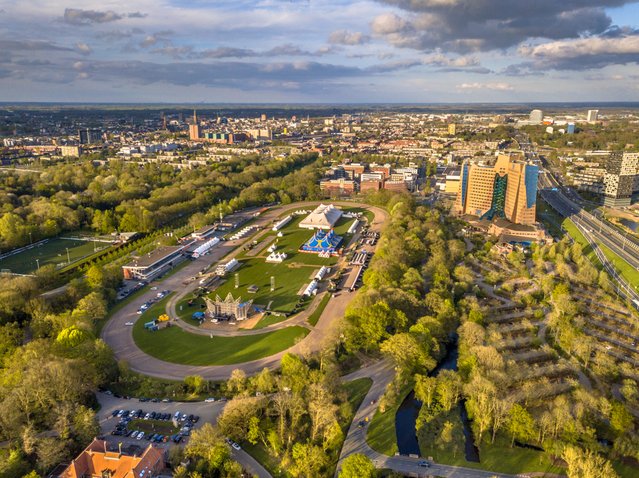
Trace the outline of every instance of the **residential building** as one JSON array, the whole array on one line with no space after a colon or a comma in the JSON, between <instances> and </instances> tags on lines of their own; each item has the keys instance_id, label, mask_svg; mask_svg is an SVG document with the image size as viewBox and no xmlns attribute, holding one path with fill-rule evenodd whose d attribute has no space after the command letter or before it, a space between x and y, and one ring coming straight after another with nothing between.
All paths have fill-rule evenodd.
<instances>
[{"instance_id":1,"label":"residential building","mask_svg":"<svg viewBox=\"0 0 639 478\"><path fill-rule=\"evenodd\" d=\"M92 443L57 476L61 478L135 478L140 477L153 478L165 471L163 451L149 444L140 455L125 454L120 451L110 451L106 441L94 439Z\"/></svg>"},{"instance_id":2,"label":"residential building","mask_svg":"<svg viewBox=\"0 0 639 478\"><path fill-rule=\"evenodd\" d=\"M598 119L599 110L588 110L587 117L587 121L593 123L591 122L596 122Z\"/></svg>"},{"instance_id":3,"label":"residential building","mask_svg":"<svg viewBox=\"0 0 639 478\"><path fill-rule=\"evenodd\" d=\"M502 217L515 224L531 225L536 223L536 203L538 172L538 166L521 160L519 156L507 154L500 154L493 164L477 163L468 160L462 165L461 176L461 182L455 205L455 209L459 214L477 216L483 219L491 220L495 217Z\"/></svg>"},{"instance_id":4,"label":"residential building","mask_svg":"<svg viewBox=\"0 0 639 478\"><path fill-rule=\"evenodd\" d=\"M332 195L349 196L355 193L357 190L355 181L343 178L327 180L322 180L320 183L320 190L327 193Z\"/></svg>"},{"instance_id":5,"label":"residential building","mask_svg":"<svg viewBox=\"0 0 639 478\"><path fill-rule=\"evenodd\" d=\"M81 156L82 152L82 147L78 146L60 146L60 154L64 157L77 157Z\"/></svg>"},{"instance_id":6,"label":"residential building","mask_svg":"<svg viewBox=\"0 0 639 478\"><path fill-rule=\"evenodd\" d=\"M102 131L95 129L82 129L78 131L79 137L79 141L81 145L100 143L102 140Z\"/></svg>"},{"instance_id":7,"label":"residential building","mask_svg":"<svg viewBox=\"0 0 639 478\"><path fill-rule=\"evenodd\" d=\"M606 173L604 177L604 206L617 207L630 206L633 194L639 192L639 153L630 153L614 152L610 154L606 167Z\"/></svg>"}]
</instances>

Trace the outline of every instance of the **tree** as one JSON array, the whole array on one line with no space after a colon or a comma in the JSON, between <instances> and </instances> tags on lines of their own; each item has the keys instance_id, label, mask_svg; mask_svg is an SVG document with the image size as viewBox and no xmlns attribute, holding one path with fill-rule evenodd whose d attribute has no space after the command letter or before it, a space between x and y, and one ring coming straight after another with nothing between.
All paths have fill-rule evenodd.
<instances>
[{"instance_id":1,"label":"tree","mask_svg":"<svg viewBox=\"0 0 639 478\"><path fill-rule=\"evenodd\" d=\"M245 390L247 381L246 374L243 370L239 369L234 369L231 374L230 378L227 382L227 389L231 392L240 393Z\"/></svg>"},{"instance_id":2,"label":"tree","mask_svg":"<svg viewBox=\"0 0 639 478\"><path fill-rule=\"evenodd\" d=\"M446 412L450 411L454 405L456 405L459 399L462 389L462 383L457 373L451 370L442 370L437 377L437 393L439 400Z\"/></svg>"},{"instance_id":3,"label":"tree","mask_svg":"<svg viewBox=\"0 0 639 478\"><path fill-rule=\"evenodd\" d=\"M94 291L90 293L81 299L76 306L75 311L81 312L87 315L93 321L104 319L107 314L107 305L102 294Z\"/></svg>"},{"instance_id":4,"label":"tree","mask_svg":"<svg viewBox=\"0 0 639 478\"><path fill-rule=\"evenodd\" d=\"M612 404L610 419L610 424L613 429L617 435L622 435L628 432L632 428L633 422L633 417L628 410L624 404L615 401Z\"/></svg>"},{"instance_id":5,"label":"tree","mask_svg":"<svg viewBox=\"0 0 639 478\"><path fill-rule=\"evenodd\" d=\"M408 333L399 333L392 336L381 344L380 349L384 354L390 357L398 368L403 372L410 375L417 371L431 371L436 365L436 361L429 355L427 344L421 343L414 334Z\"/></svg>"},{"instance_id":6,"label":"tree","mask_svg":"<svg viewBox=\"0 0 639 478\"><path fill-rule=\"evenodd\" d=\"M86 277L86 281L90 288L94 290L98 291L102 289L104 285L104 272L103 268L99 266L94 264L87 270Z\"/></svg>"},{"instance_id":7,"label":"tree","mask_svg":"<svg viewBox=\"0 0 639 478\"><path fill-rule=\"evenodd\" d=\"M378 474L374 464L369 458L364 455L359 453L355 453L350 455L343 460L339 474L339 478L375 478Z\"/></svg>"},{"instance_id":8,"label":"tree","mask_svg":"<svg viewBox=\"0 0 639 478\"><path fill-rule=\"evenodd\" d=\"M263 394L267 394L272 392L275 389L276 383L275 379L269 369L266 366L254 379L254 386L257 391Z\"/></svg>"},{"instance_id":9,"label":"tree","mask_svg":"<svg viewBox=\"0 0 639 478\"><path fill-rule=\"evenodd\" d=\"M589 450L585 450L572 446L566 446L561 456L563 460L567 463L567 472L568 478L619 478L619 476L615 471L609 461L594 452Z\"/></svg>"},{"instance_id":10,"label":"tree","mask_svg":"<svg viewBox=\"0 0 639 478\"><path fill-rule=\"evenodd\" d=\"M40 470L45 472L57 464L66 460L70 454L70 441L59 438L53 438L47 437L39 439L36 448L37 463Z\"/></svg>"},{"instance_id":11,"label":"tree","mask_svg":"<svg viewBox=\"0 0 639 478\"><path fill-rule=\"evenodd\" d=\"M497 398L497 392L495 386L488 380L480 376L475 376L471 382L466 387L466 394L468 398L466 405L469 413L469 417L473 420L473 424L476 429L477 443L481 443L483 434L493 422L494 403Z\"/></svg>"},{"instance_id":12,"label":"tree","mask_svg":"<svg viewBox=\"0 0 639 478\"><path fill-rule=\"evenodd\" d=\"M262 415L264 398L256 397L236 397L227 403L217 421L219 429L223 435L239 440L244 439L249 434L250 420L253 417L259 417Z\"/></svg>"},{"instance_id":13,"label":"tree","mask_svg":"<svg viewBox=\"0 0 639 478\"><path fill-rule=\"evenodd\" d=\"M202 376L198 375L191 376L187 376L183 379L185 384L191 392L195 394L199 394L208 389L208 381L203 378Z\"/></svg>"},{"instance_id":14,"label":"tree","mask_svg":"<svg viewBox=\"0 0 639 478\"><path fill-rule=\"evenodd\" d=\"M294 477L307 478L314 478L321 475L320 471L327 465L328 458L324 452L320 447L307 443L294 443L292 450L292 456L293 464L290 471Z\"/></svg>"},{"instance_id":15,"label":"tree","mask_svg":"<svg viewBox=\"0 0 639 478\"><path fill-rule=\"evenodd\" d=\"M220 432L209 423L205 423L202 427L193 431L189 442L185 449L185 456L199 458L204 460L210 470L219 470L230 455L230 451Z\"/></svg>"},{"instance_id":16,"label":"tree","mask_svg":"<svg viewBox=\"0 0 639 478\"><path fill-rule=\"evenodd\" d=\"M514 445L515 439L525 443L532 439L535 435L535 422L533 418L525 408L518 404L514 404L510 409L508 415L507 428L512 438L511 443L511 447Z\"/></svg>"},{"instance_id":17,"label":"tree","mask_svg":"<svg viewBox=\"0 0 639 478\"><path fill-rule=\"evenodd\" d=\"M429 408L431 408L436 395L437 385L437 377L432 377L420 375L415 375L415 396Z\"/></svg>"}]
</instances>

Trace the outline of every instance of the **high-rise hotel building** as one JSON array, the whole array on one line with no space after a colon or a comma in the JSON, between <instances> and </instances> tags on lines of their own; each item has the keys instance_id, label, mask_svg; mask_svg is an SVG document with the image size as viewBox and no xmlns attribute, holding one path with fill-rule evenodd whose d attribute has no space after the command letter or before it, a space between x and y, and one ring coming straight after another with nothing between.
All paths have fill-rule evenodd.
<instances>
[{"instance_id":1,"label":"high-rise hotel building","mask_svg":"<svg viewBox=\"0 0 639 478\"><path fill-rule=\"evenodd\" d=\"M461 176L461 182L455 205L455 209L459 214L477 216L481 219L487 219L491 220L496 217L502 217L515 224L532 225L536 223L536 206L537 186L539 170L538 166L521 160L519 156L507 154L500 154L492 164L479 163L468 160L462 165Z\"/></svg>"}]
</instances>

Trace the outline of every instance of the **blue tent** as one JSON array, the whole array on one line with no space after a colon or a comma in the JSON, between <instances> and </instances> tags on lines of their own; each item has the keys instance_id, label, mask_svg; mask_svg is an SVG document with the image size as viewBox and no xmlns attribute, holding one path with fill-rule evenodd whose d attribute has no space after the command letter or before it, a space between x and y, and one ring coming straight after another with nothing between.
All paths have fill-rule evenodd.
<instances>
[{"instance_id":1,"label":"blue tent","mask_svg":"<svg viewBox=\"0 0 639 478\"><path fill-rule=\"evenodd\" d=\"M199 311L192 314L192 318L197 320L206 318L205 317L205 313L203 312Z\"/></svg>"},{"instance_id":2,"label":"blue tent","mask_svg":"<svg viewBox=\"0 0 639 478\"><path fill-rule=\"evenodd\" d=\"M304 252L320 253L325 252L334 253L342 240L342 237L335 234L332 229L328 232L321 230L317 230L311 239L304 244L301 249Z\"/></svg>"}]
</instances>

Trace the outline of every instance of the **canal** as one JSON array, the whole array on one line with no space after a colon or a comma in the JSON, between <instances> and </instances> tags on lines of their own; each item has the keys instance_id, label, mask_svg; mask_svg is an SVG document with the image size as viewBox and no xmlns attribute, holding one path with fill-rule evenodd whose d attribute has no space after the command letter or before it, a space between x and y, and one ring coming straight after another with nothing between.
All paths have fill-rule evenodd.
<instances>
[{"instance_id":1,"label":"canal","mask_svg":"<svg viewBox=\"0 0 639 478\"><path fill-rule=\"evenodd\" d=\"M419 443L416 434L416 422L422 403L416 399L414 391L411 391L402 403L397 411L395 423L398 449L401 455L420 455ZM469 419L463 401L460 401L458 406L464 433L465 441L465 456L467 461L474 462L479 462L479 452L474 443L474 439ZM438 363L436 368L430 373L430 376L437 376L441 370L457 370L458 348L457 338L455 335L448 345L447 355Z\"/></svg>"}]
</instances>

